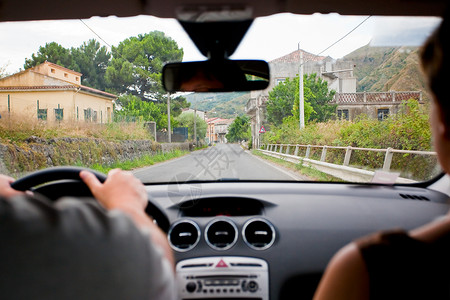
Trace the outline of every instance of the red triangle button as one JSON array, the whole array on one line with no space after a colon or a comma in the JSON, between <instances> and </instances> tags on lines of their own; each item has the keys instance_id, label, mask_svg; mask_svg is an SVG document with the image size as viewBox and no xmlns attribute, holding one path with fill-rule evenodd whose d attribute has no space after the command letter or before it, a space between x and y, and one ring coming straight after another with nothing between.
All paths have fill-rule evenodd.
<instances>
[{"instance_id":1,"label":"red triangle button","mask_svg":"<svg viewBox=\"0 0 450 300\"><path fill-rule=\"evenodd\" d=\"M218 263L217 262L216 268L222 267L223 268L227 268L228 266L223 260L222 258Z\"/></svg>"}]
</instances>

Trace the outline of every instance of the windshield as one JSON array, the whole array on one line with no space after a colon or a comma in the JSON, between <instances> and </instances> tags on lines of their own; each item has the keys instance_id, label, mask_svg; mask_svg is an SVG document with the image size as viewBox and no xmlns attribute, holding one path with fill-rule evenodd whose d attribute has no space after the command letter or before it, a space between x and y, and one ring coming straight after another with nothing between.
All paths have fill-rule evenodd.
<instances>
[{"instance_id":1,"label":"windshield","mask_svg":"<svg viewBox=\"0 0 450 300\"><path fill-rule=\"evenodd\" d=\"M144 16L128 18L96 17L89 19L0 23L0 171L16 177L35 170L54 166L71 165L91 168L105 172L116 167L131 170L145 183L154 182L228 180L340 181L386 183L413 183L431 179L440 173L436 155L432 148L430 127L428 121L431 98L420 70L418 48L441 20L435 17L395 17L280 14L256 19L231 59L259 59L267 61L270 67L270 86L262 91L219 93L167 93L162 89L161 72L166 62L205 60L176 20Z\"/></svg>"}]
</instances>

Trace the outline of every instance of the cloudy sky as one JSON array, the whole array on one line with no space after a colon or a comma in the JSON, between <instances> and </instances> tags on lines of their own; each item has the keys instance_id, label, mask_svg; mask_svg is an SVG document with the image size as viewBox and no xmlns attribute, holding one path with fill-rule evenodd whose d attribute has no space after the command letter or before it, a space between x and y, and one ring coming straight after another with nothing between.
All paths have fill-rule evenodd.
<instances>
[{"instance_id":1,"label":"cloudy sky","mask_svg":"<svg viewBox=\"0 0 450 300\"><path fill-rule=\"evenodd\" d=\"M375 46L393 46L404 45L419 46L441 20L437 18L418 18L372 17L355 29L368 16L342 16L335 14L323 15L319 14L309 15L278 14L273 16L256 19L233 57L243 59L258 59L271 60L297 50L299 43L301 48L311 53L318 54L343 37L349 35L321 54L336 58L340 58L356 49L369 43ZM106 17L94 17L90 19L83 20L98 36L79 20L20 22L12 22L0 23L0 68L6 66L9 73L13 73L22 68L25 60L38 51L38 47L50 42L56 42L67 48L80 46L84 41L94 38L105 44L97 37L100 36L107 44L115 46L128 37L156 30L162 31L175 40L184 50L184 61L191 61L204 59L192 43L177 21L170 19L162 19L149 16L139 16L128 18Z\"/></svg>"}]
</instances>

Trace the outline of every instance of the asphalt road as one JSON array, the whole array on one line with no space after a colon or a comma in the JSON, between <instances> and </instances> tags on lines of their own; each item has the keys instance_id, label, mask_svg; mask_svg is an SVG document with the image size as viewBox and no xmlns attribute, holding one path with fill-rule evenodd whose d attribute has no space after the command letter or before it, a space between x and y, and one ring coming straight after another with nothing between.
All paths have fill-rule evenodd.
<instances>
[{"instance_id":1,"label":"asphalt road","mask_svg":"<svg viewBox=\"0 0 450 300\"><path fill-rule=\"evenodd\" d=\"M307 179L274 164L252 155L245 151L238 144L219 144L170 161L139 169L132 172L143 182L168 182L194 180L225 180L229 179L234 180L307 180Z\"/></svg>"}]
</instances>

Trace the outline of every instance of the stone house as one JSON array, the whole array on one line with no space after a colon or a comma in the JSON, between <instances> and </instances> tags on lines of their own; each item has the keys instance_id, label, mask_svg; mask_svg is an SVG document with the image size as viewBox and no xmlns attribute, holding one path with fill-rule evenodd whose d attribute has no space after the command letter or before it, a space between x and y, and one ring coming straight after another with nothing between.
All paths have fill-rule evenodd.
<instances>
[{"instance_id":1,"label":"stone house","mask_svg":"<svg viewBox=\"0 0 450 300\"><path fill-rule=\"evenodd\" d=\"M380 120L381 121L385 119L388 115L397 113L402 102L411 99L418 100L420 104L423 104L421 91L403 91L401 92L392 91L388 92L375 92L341 93L336 93L332 103L338 104L337 111L337 118L341 119L352 120L358 115L365 114L371 118Z\"/></svg>"},{"instance_id":2,"label":"stone house","mask_svg":"<svg viewBox=\"0 0 450 300\"><path fill-rule=\"evenodd\" d=\"M228 133L228 129L230 125L234 120L235 119L224 119L216 117L214 118L207 119L207 132L206 137L207 143L227 143L226 134Z\"/></svg>"},{"instance_id":3,"label":"stone house","mask_svg":"<svg viewBox=\"0 0 450 300\"><path fill-rule=\"evenodd\" d=\"M7 115L12 118L27 118L31 120L41 120L49 122L74 121L87 121L95 123L107 123L112 121L113 115L113 101L117 99L117 96L112 94L82 85L81 82L82 74L47 61L37 66L1 79L0 80L0 115Z\"/></svg>"},{"instance_id":4,"label":"stone house","mask_svg":"<svg viewBox=\"0 0 450 300\"><path fill-rule=\"evenodd\" d=\"M194 109L190 108L183 108L181 113L183 114L188 113L192 113L192 114L196 113L198 117L199 117L203 120L206 120L206 112L204 111Z\"/></svg>"}]
</instances>

